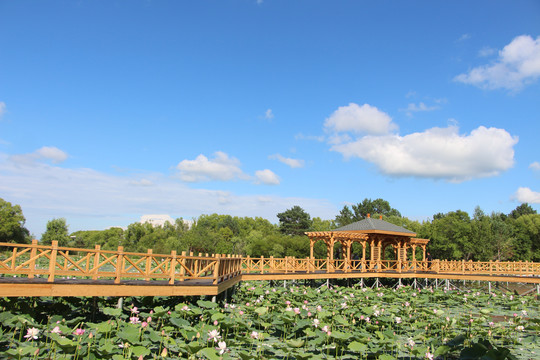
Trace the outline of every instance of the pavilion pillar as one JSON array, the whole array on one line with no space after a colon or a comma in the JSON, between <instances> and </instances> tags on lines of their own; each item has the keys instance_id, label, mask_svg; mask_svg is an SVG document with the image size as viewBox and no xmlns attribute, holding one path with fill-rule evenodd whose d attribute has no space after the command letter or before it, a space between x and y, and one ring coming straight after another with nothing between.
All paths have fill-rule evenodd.
<instances>
[{"instance_id":1,"label":"pavilion pillar","mask_svg":"<svg viewBox=\"0 0 540 360\"><path fill-rule=\"evenodd\" d=\"M426 260L426 246L424 245L422 245L423 255L423 262L427 261Z\"/></svg>"},{"instance_id":2,"label":"pavilion pillar","mask_svg":"<svg viewBox=\"0 0 540 360\"><path fill-rule=\"evenodd\" d=\"M411 245L412 251L412 265L415 270L416 270L416 245L414 244Z\"/></svg>"},{"instance_id":3,"label":"pavilion pillar","mask_svg":"<svg viewBox=\"0 0 540 360\"><path fill-rule=\"evenodd\" d=\"M366 241L362 241L362 271L365 271L366 266Z\"/></svg>"},{"instance_id":4,"label":"pavilion pillar","mask_svg":"<svg viewBox=\"0 0 540 360\"><path fill-rule=\"evenodd\" d=\"M313 259L314 255L314 240L310 238L310 259Z\"/></svg>"},{"instance_id":5,"label":"pavilion pillar","mask_svg":"<svg viewBox=\"0 0 540 360\"><path fill-rule=\"evenodd\" d=\"M330 237L328 245L327 243L328 248L328 252L327 257L328 261L327 268L327 272L334 272L334 250L335 240L333 234Z\"/></svg>"}]
</instances>

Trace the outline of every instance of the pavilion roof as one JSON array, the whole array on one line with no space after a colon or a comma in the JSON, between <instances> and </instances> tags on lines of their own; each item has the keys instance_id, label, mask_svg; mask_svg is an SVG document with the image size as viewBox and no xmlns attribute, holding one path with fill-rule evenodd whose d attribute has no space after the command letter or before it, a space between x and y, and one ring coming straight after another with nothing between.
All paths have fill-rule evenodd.
<instances>
[{"instance_id":1,"label":"pavilion roof","mask_svg":"<svg viewBox=\"0 0 540 360\"><path fill-rule=\"evenodd\" d=\"M414 232L404 228L385 221L381 219L377 219L368 217L364 219L344 226L333 230L335 232L350 232L373 233L389 233L413 237L417 235Z\"/></svg>"}]
</instances>

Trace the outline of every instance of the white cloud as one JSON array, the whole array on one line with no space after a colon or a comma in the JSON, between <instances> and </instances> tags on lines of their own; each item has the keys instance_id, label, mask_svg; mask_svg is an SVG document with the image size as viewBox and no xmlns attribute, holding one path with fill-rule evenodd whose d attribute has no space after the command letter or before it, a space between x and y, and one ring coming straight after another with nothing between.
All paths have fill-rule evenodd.
<instances>
[{"instance_id":1,"label":"white cloud","mask_svg":"<svg viewBox=\"0 0 540 360\"><path fill-rule=\"evenodd\" d=\"M534 162L529 165L529 168L535 171L540 171L540 162Z\"/></svg>"},{"instance_id":2,"label":"white cloud","mask_svg":"<svg viewBox=\"0 0 540 360\"><path fill-rule=\"evenodd\" d=\"M407 108L401 110L406 112L408 116L412 116L412 113L417 112L425 112L432 111L436 110L440 108L439 106L427 106L424 102L420 102L418 105L414 103L409 103Z\"/></svg>"},{"instance_id":3,"label":"white cloud","mask_svg":"<svg viewBox=\"0 0 540 360\"><path fill-rule=\"evenodd\" d=\"M367 104L360 106L351 102L348 106L339 107L330 117L326 119L324 125L327 131L336 132L350 132L358 134L381 135L389 133L397 129L397 125L393 123L391 117L387 114L374 107Z\"/></svg>"},{"instance_id":4,"label":"white cloud","mask_svg":"<svg viewBox=\"0 0 540 360\"><path fill-rule=\"evenodd\" d=\"M266 170L259 170L255 172L256 182L256 183L260 183L268 185L278 185L280 184L280 180L278 176L275 173L268 169L264 169Z\"/></svg>"},{"instance_id":5,"label":"white cloud","mask_svg":"<svg viewBox=\"0 0 540 360\"><path fill-rule=\"evenodd\" d=\"M4 102L0 102L0 120L5 112L6 106L6 104Z\"/></svg>"},{"instance_id":6,"label":"white cloud","mask_svg":"<svg viewBox=\"0 0 540 360\"><path fill-rule=\"evenodd\" d=\"M325 138L324 136L306 135L299 133L300 134L295 135L295 140L306 140L311 141L324 142Z\"/></svg>"},{"instance_id":7,"label":"white cloud","mask_svg":"<svg viewBox=\"0 0 540 360\"><path fill-rule=\"evenodd\" d=\"M526 187L520 187L516 192L514 195L514 198L521 203L540 204L540 192L536 192Z\"/></svg>"},{"instance_id":8,"label":"white cloud","mask_svg":"<svg viewBox=\"0 0 540 360\"><path fill-rule=\"evenodd\" d=\"M143 179L138 180L134 180L130 181L130 184L138 186L153 186L154 184L151 180L143 178Z\"/></svg>"},{"instance_id":9,"label":"white cloud","mask_svg":"<svg viewBox=\"0 0 540 360\"><path fill-rule=\"evenodd\" d=\"M381 173L400 177L407 176L444 179L455 182L459 182L472 179L497 175L513 166L514 162L514 152L513 147L518 140L503 129L480 127L474 130L468 135L459 135L457 126L450 126L446 128L433 128L425 131L404 136L395 135L375 136L366 136L350 142L332 146L331 150L339 152L347 158L358 157L375 164Z\"/></svg>"},{"instance_id":10,"label":"white cloud","mask_svg":"<svg viewBox=\"0 0 540 360\"><path fill-rule=\"evenodd\" d=\"M535 39L528 35L522 35L515 38L499 52L498 58L494 63L474 68L467 73L456 76L454 80L486 89L492 89L505 88L511 90L519 90L525 85L537 79L540 75L540 35Z\"/></svg>"},{"instance_id":11,"label":"white cloud","mask_svg":"<svg viewBox=\"0 0 540 360\"><path fill-rule=\"evenodd\" d=\"M58 164L64 162L68 157L67 153L55 147L44 146L37 150L32 153L26 154L20 154L14 155L9 158L16 163L24 164L28 165L37 162L35 161L48 160L53 163Z\"/></svg>"},{"instance_id":12,"label":"white cloud","mask_svg":"<svg viewBox=\"0 0 540 360\"><path fill-rule=\"evenodd\" d=\"M456 40L456 42L460 42L465 41L471 38L471 35L466 33L462 35L461 36L461 37Z\"/></svg>"},{"instance_id":13,"label":"white cloud","mask_svg":"<svg viewBox=\"0 0 540 360\"><path fill-rule=\"evenodd\" d=\"M496 53L496 49L491 48L486 46L479 50L478 55L480 57L488 57Z\"/></svg>"},{"instance_id":14,"label":"white cloud","mask_svg":"<svg viewBox=\"0 0 540 360\"><path fill-rule=\"evenodd\" d=\"M272 109L267 109L265 113L265 119L270 120L274 118L274 113L273 115Z\"/></svg>"},{"instance_id":15,"label":"white cloud","mask_svg":"<svg viewBox=\"0 0 540 360\"><path fill-rule=\"evenodd\" d=\"M14 163L9 155L0 153L0 191L1 197L22 207L28 229L38 236L44 231L47 221L53 218L65 217L70 225L70 231L100 229L104 229L113 226L125 226L139 220L140 216L146 214L170 214L174 217L192 218L204 214L218 213L239 216L262 217L276 223L276 214L295 205L299 205L312 215L324 218L333 218L338 209L325 200L294 197L282 197L264 194L243 195L222 190L194 189L168 176L158 173L139 173L132 175L112 175L90 169L70 169L46 163L35 163L29 166ZM147 179L154 186L141 186L142 179Z\"/></svg>"},{"instance_id":16,"label":"white cloud","mask_svg":"<svg viewBox=\"0 0 540 360\"><path fill-rule=\"evenodd\" d=\"M243 179L247 178L240 168L240 162L237 158L229 157L226 153L218 151L213 155L215 155L213 159L208 159L206 156L202 155L197 156L195 160L184 160L179 163L176 168L180 171L179 175L181 180L188 182L199 182L216 180L223 181L227 181L237 179Z\"/></svg>"},{"instance_id":17,"label":"white cloud","mask_svg":"<svg viewBox=\"0 0 540 360\"><path fill-rule=\"evenodd\" d=\"M287 158L279 154L275 154L268 157L271 159L276 159L292 168L300 168L304 167L305 163L305 161L300 159Z\"/></svg>"}]
</instances>

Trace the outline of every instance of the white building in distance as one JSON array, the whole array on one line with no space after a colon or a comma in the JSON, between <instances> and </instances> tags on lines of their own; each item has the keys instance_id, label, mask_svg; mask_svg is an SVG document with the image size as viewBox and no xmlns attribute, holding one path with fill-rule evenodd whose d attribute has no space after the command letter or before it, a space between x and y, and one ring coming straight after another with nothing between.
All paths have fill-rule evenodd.
<instances>
[{"instance_id":1,"label":"white building in distance","mask_svg":"<svg viewBox=\"0 0 540 360\"><path fill-rule=\"evenodd\" d=\"M145 215L141 216L140 222L141 224L148 223L155 227L160 226L164 226L167 221L174 225L175 221L171 216L164 214L166 215Z\"/></svg>"},{"instance_id":2,"label":"white building in distance","mask_svg":"<svg viewBox=\"0 0 540 360\"><path fill-rule=\"evenodd\" d=\"M158 214L154 215L145 215L141 216L140 222L141 224L148 223L152 225L153 227L162 226L168 221L169 223L173 225L175 224L175 220L170 216L166 214ZM186 224L189 230L193 224L193 221L189 220L183 220L184 224Z\"/></svg>"}]
</instances>

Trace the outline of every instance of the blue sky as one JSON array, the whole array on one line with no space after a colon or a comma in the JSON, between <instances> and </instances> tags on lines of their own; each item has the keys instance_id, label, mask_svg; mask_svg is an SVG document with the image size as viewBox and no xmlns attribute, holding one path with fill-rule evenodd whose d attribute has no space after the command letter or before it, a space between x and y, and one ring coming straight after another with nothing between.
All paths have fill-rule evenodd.
<instances>
[{"instance_id":1,"label":"blue sky","mask_svg":"<svg viewBox=\"0 0 540 360\"><path fill-rule=\"evenodd\" d=\"M295 1L259 0L201 1L0 1L0 198L22 206L30 231L39 237L49 219L65 217L72 231L128 225L146 214L165 214L188 219L211 213L264 217L277 223L276 214L298 204L313 216L332 220L343 206L381 197L410 219L424 220L436 213L460 209L472 213L475 207L507 213L524 201L540 211L540 3L536 1Z\"/></svg>"}]
</instances>

